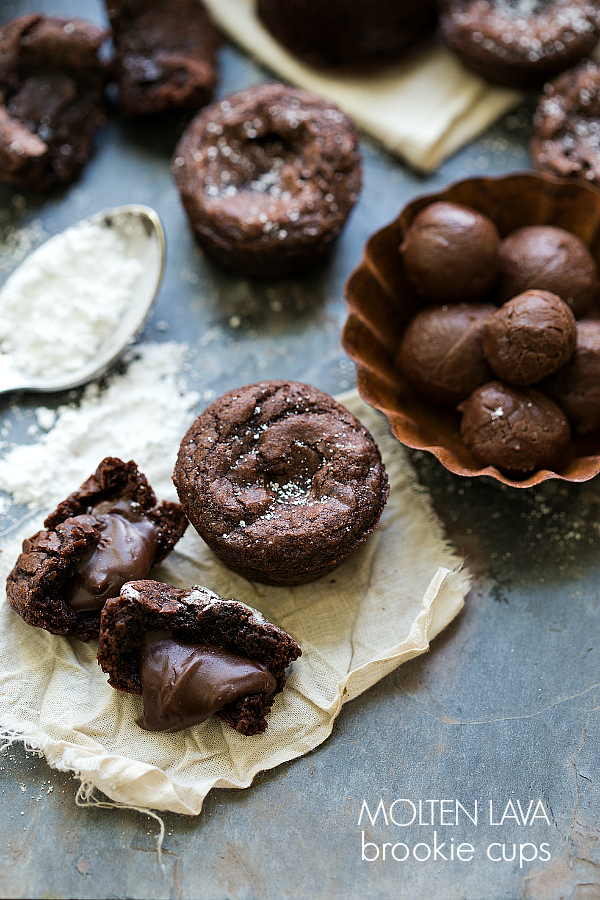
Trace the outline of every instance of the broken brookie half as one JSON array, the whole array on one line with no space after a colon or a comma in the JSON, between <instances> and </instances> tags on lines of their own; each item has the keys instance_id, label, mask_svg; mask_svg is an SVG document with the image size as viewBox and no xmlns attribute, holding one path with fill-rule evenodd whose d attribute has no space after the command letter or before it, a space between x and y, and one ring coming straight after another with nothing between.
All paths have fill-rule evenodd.
<instances>
[{"instance_id":1,"label":"broken brookie half","mask_svg":"<svg viewBox=\"0 0 600 900\"><path fill-rule=\"evenodd\" d=\"M107 601L101 615L98 661L113 687L126 692L143 695L144 713L136 722L145 730L175 732L205 721L214 714L243 735L261 734L267 727L266 717L275 697L285 687L287 666L302 653L297 643L283 630L268 622L255 610L233 599L225 599L199 585L184 591L149 579L125 583L118 597Z\"/></svg>"}]
</instances>

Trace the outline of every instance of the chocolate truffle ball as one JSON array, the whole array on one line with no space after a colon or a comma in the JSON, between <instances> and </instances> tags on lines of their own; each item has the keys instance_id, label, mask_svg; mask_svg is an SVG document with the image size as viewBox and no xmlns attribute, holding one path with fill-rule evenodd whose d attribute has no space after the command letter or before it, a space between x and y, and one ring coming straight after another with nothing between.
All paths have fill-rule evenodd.
<instances>
[{"instance_id":1,"label":"chocolate truffle ball","mask_svg":"<svg viewBox=\"0 0 600 900\"><path fill-rule=\"evenodd\" d=\"M561 406L577 432L584 434L600 428L600 321L589 320L577 323L577 336L575 352L570 362L545 382L544 387Z\"/></svg>"},{"instance_id":2,"label":"chocolate truffle ball","mask_svg":"<svg viewBox=\"0 0 600 900\"><path fill-rule=\"evenodd\" d=\"M598 286L598 276L596 264L587 246L582 240L566 230L550 226L528 226L516 230L503 241L500 247L501 268L499 286L499 298L502 303L525 291L534 288L553 292L571 306L576 317L580 317L589 310L597 294Z\"/></svg>"},{"instance_id":3,"label":"chocolate truffle ball","mask_svg":"<svg viewBox=\"0 0 600 900\"><path fill-rule=\"evenodd\" d=\"M569 306L556 295L547 291L530 290L514 298L497 310L483 325L483 352L493 371L500 378L512 384L524 386L530 385L555 372L569 361L575 348L576 334L575 318Z\"/></svg>"},{"instance_id":4,"label":"chocolate truffle ball","mask_svg":"<svg viewBox=\"0 0 600 900\"><path fill-rule=\"evenodd\" d=\"M414 219L400 247L407 275L416 291L423 299L436 303L447 303L478 300L494 286L499 272L499 251L500 237L495 224L486 216L469 207L447 202L435 202L424 208Z\"/></svg>"},{"instance_id":5,"label":"chocolate truffle ball","mask_svg":"<svg viewBox=\"0 0 600 900\"><path fill-rule=\"evenodd\" d=\"M484 324L497 309L492 304L461 304L429 308L417 314L410 323L403 337L395 362L411 386L420 394L435 402L454 406L469 395L476 387L490 380L493 376L483 354L482 332Z\"/></svg>"},{"instance_id":6,"label":"chocolate truffle ball","mask_svg":"<svg viewBox=\"0 0 600 900\"><path fill-rule=\"evenodd\" d=\"M544 468L551 469L558 465L566 453L570 439L570 427L562 410L547 396L534 388L513 388L497 380L479 387L458 407L463 415L461 425L461 436L464 443L477 461L483 465L491 465L511 473L525 473Z\"/></svg>"}]
</instances>

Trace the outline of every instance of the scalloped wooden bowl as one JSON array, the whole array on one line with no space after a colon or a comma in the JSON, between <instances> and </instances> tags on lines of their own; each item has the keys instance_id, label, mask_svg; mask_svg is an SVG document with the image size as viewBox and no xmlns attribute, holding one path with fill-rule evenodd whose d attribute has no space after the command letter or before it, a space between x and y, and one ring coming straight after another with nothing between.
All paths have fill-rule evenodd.
<instances>
[{"instance_id":1,"label":"scalloped wooden bowl","mask_svg":"<svg viewBox=\"0 0 600 900\"><path fill-rule=\"evenodd\" d=\"M451 472L465 476L489 476L507 485L525 488L553 478L580 483L600 473L600 433L583 436L574 435L570 454L558 471L543 469L520 479L508 477L493 466L480 467L460 439L460 414L424 400L412 392L394 365L394 358L402 335L411 317L425 305L414 293L407 279L398 249L415 215L429 203L442 200L468 205L487 215L497 224L502 237L524 225L554 225L574 233L587 243L600 269L600 192L585 184L533 173L518 173L504 176L468 179L452 185L439 193L418 197L406 206L397 219L373 235L367 243L362 261L346 283L345 294L349 314L342 335L344 349L357 365L357 388L365 401L385 414L397 439L406 446L430 452Z\"/></svg>"}]
</instances>

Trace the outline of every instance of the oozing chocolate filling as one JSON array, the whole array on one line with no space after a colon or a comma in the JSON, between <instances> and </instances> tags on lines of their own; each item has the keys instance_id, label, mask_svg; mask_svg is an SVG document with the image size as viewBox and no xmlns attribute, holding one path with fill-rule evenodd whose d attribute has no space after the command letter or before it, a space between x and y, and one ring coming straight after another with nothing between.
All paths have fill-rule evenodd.
<instances>
[{"instance_id":1,"label":"oozing chocolate filling","mask_svg":"<svg viewBox=\"0 0 600 900\"><path fill-rule=\"evenodd\" d=\"M147 634L138 652L139 670L145 714L136 723L145 730L175 732L205 721L227 704L241 696L259 693L271 694L275 690L276 680L264 665L211 644L192 644L174 640L166 631Z\"/></svg>"},{"instance_id":2,"label":"oozing chocolate filling","mask_svg":"<svg viewBox=\"0 0 600 900\"><path fill-rule=\"evenodd\" d=\"M122 498L115 501L104 501L93 507L90 511L98 521L97 528L103 533L99 543L79 561L69 588L67 603L73 611L90 611L102 609L107 599L117 596L125 582L147 578L155 556L159 535L159 529L156 523L146 517L142 509L127 499Z\"/></svg>"}]
</instances>

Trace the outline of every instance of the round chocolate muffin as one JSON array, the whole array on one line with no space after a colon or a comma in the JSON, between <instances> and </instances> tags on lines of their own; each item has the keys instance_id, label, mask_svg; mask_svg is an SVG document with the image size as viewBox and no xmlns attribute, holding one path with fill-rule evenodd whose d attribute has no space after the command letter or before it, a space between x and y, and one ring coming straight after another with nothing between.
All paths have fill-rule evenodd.
<instances>
[{"instance_id":1,"label":"round chocolate muffin","mask_svg":"<svg viewBox=\"0 0 600 900\"><path fill-rule=\"evenodd\" d=\"M403 336L396 359L396 363L412 388L418 393L433 401L454 407L478 386L490 380L493 376L490 368L484 357L482 335L484 324L498 309L492 304L460 304L429 308L418 313L409 324Z\"/></svg>"},{"instance_id":2,"label":"round chocolate muffin","mask_svg":"<svg viewBox=\"0 0 600 900\"><path fill-rule=\"evenodd\" d=\"M164 559L185 531L188 523L180 505L164 501L158 504L152 489L133 461L125 462L108 456L100 464L94 474L51 513L44 522L46 528L23 542L23 550L7 580L7 594L10 605L28 624L46 629L52 633L72 636L86 642L98 636L101 609L108 598L117 596L123 583L135 578L146 577L152 568Z\"/></svg>"},{"instance_id":3,"label":"round chocolate muffin","mask_svg":"<svg viewBox=\"0 0 600 900\"><path fill-rule=\"evenodd\" d=\"M430 0L329 0L325 3L320 0L258 0L257 9L258 17L278 41L292 53L315 67L354 69L379 66L397 59L424 35L433 30L436 18L435 4Z\"/></svg>"},{"instance_id":4,"label":"round chocolate muffin","mask_svg":"<svg viewBox=\"0 0 600 900\"><path fill-rule=\"evenodd\" d=\"M462 412L461 438L476 460L483 465L492 465L508 473L517 475L541 469L552 469L559 465L565 455L570 443L570 428L564 413L553 400L537 389L509 387L498 380L479 387L458 408Z\"/></svg>"},{"instance_id":5,"label":"round chocolate muffin","mask_svg":"<svg viewBox=\"0 0 600 900\"><path fill-rule=\"evenodd\" d=\"M550 174L584 179L595 184L600 184L600 63L590 60L585 61L546 84L534 116L534 129L530 146L531 157L536 168Z\"/></svg>"},{"instance_id":6,"label":"round chocolate muffin","mask_svg":"<svg viewBox=\"0 0 600 900\"><path fill-rule=\"evenodd\" d=\"M600 13L597 3L590 0L489 0L445 0L440 21L442 34L446 42L457 54L465 66L486 79L505 86L525 89L540 86L548 79L580 60L594 47L600 34Z\"/></svg>"},{"instance_id":7,"label":"round chocolate muffin","mask_svg":"<svg viewBox=\"0 0 600 900\"><path fill-rule=\"evenodd\" d=\"M600 322L595 320L577 322L577 335L575 352L570 362L547 380L544 384L544 388L559 404L578 433L583 434L598 430L600 426Z\"/></svg>"},{"instance_id":8,"label":"round chocolate muffin","mask_svg":"<svg viewBox=\"0 0 600 900\"><path fill-rule=\"evenodd\" d=\"M550 226L525 226L509 234L500 245L501 270L498 290L500 302L504 302L530 289L538 289L556 294L570 306L577 317L584 315L590 308L598 293L598 275L596 263L585 243L575 235L561 228Z\"/></svg>"},{"instance_id":9,"label":"round chocolate muffin","mask_svg":"<svg viewBox=\"0 0 600 900\"><path fill-rule=\"evenodd\" d=\"M52 18L35 13L14 18L0 29L0 179L20 186L45 190L55 184L70 182L78 176L93 153L93 134L105 120L104 90L106 74L97 52L109 33L87 22L78 19Z\"/></svg>"},{"instance_id":10,"label":"round chocolate muffin","mask_svg":"<svg viewBox=\"0 0 600 900\"><path fill-rule=\"evenodd\" d=\"M530 290L514 298L495 311L483 325L483 352L495 375L501 379L515 385L526 386L536 383L565 365L573 355L576 338L576 321L571 309L560 297L547 291Z\"/></svg>"},{"instance_id":11,"label":"round chocolate muffin","mask_svg":"<svg viewBox=\"0 0 600 900\"><path fill-rule=\"evenodd\" d=\"M181 443L173 478L182 504L195 529L225 564L249 579L272 584L295 584L312 581L331 570L366 539L376 527L390 490L378 449L369 433L347 409L323 392L304 384L286 381L265 381L232 390L215 401L193 424Z\"/></svg>"},{"instance_id":12,"label":"round chocolate muffin","mask_svg":"<svg viewBox=\"0 0 600 900\"><path fill-rule=\"evenodd\" d=\"M498 276L500 235L496 226L488 217L469 207L444 201L439 201L428 205L415 216L400 248L407 276L418 294L427 301L437 303L450 303L477 300L493 287Z\"/></svg>"},{"instance_id":13,"label":"round chocolate muffin","mask_svg":"<svg viewBox=\"0 0 600 900\"><path fill-rule=\"evenodd\" d=\"M124 584L118 597L108 601L102 612L98 653L98 661L113 687L126 692L144 695L144 716L137 723L146 730L175 732L204 721L214 714L244 735L260 734L267 728L266 716L276 695L284 689L288 665L301 655L300 647L286 632L265 620L260 613L233 599L225 599L198 585L184 591L148 579Z\"/></svg>"},{"instance_id":14,"label":"round chocolate muffin","mask_svg":"<svg viewBox=\"0 0 600 900\"><path fill-rule=\"evenodd\" d=\"M173 161L174 178L196 238L209 255L228 269L253 277L279 278L321 261L331 249L357 199L361 185L361 160L358 148L358 135L353 123L332 104L306 92L275 83L266 83L232 95L210 105L191 122L176 148Z\"/></svg>"}]
</instances>

